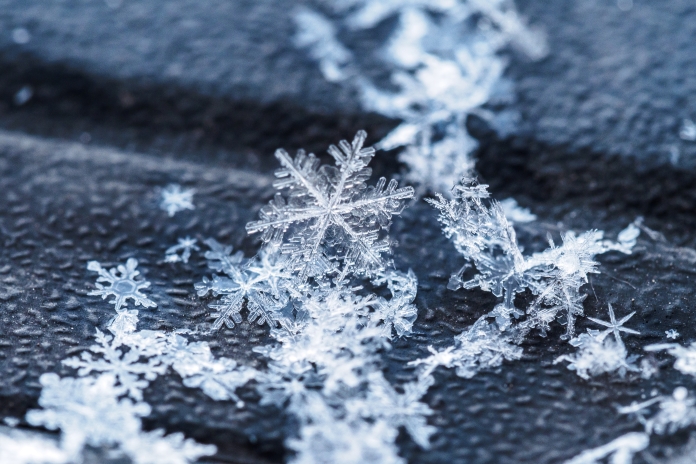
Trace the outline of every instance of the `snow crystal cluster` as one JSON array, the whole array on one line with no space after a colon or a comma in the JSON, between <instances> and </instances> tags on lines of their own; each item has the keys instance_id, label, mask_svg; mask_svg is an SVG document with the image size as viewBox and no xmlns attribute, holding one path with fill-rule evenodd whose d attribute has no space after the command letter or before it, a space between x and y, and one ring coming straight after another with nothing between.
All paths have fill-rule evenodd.
<instances>
[{"instance_id":1,"label":"snow crystal cluster","mask_svg":"<svg viewBox=\"0 0 696 464\"><path fill-rule=\"evenodd\" d=\"M512 0L330 0L321 3L315 8L301 7L294 16L297 27L295 45L306 50L317 63L326 80L348 84L358 91L364 109L404 121L377 145L386 150L404 147L399 159L409 167L407 180L419 186L421 192L447 192L459 178L470 173L474 163L469 155L478 145L465 128L466 115L475 113L488 119L495 119L496 114L481 108L506 87L501 78L507 62L500 52L510 44L534 60L542 58L548 53L544 35L528 27L518 13ZM377 83L362 66L363 56L340 41L340 37L361 34L377 28L390 18L396 18L397 25L375 54L376 60L388 74L390 83Z\"/></svg>"}]
</instances>

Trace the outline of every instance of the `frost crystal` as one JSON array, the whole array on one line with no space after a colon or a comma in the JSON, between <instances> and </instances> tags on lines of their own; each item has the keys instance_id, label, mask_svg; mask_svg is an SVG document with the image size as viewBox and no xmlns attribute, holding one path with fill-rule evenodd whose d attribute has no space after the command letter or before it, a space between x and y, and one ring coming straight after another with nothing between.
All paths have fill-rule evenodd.
<instances>
[{"instance_id":1,"label":"frost crystal","mask_svg":"<svg viewBox=\"0 0 696 464\"><path fill-rule=\"evenodd\" d=\"M500 205L507 220L512 223L528 223L536 220L537 216L531 213L530 209L520 207L515 199L509 198L500 202Z\"/></svg>"},{"instance_id":2,"label":"frost crystal","mask_svg":"<svg viewBox=\"0 0 696 464\"><path fill-rule=\"evenodd\" d=\"M690 396L686 387L676 387L671 396L659 396L641 403L633 403L629 406L621 407L617 410L621 414L636 414L645 427L646 432L650 434L654 433L659 435L672 434L681 429L696 424L696 399ZM643 412L655 404L659 404L659 409L655 415L648 419L644 419Z\"/></svg>"},{"instance_id":3,"label":"frost crystal","mask_svg":"<svg viewBox=\"0 0 696 464\"><path fill-rule=\"evenodd\" d=\"M161 190L161 195L160 208L168 213L169 217L173 217L177 212L185 210L191 210L195 209L193 202L193 196L197 190L193 189L188 189L182 190L181 186L177 184L170 184Z\"/></svg>"},{"instance_id":4,"label":"frost crystal","mask_svg":"<svg viewBox=\"0 0 696 464\"><path fill-rule=\"evenodd\" d=\"M300 151L294 160L281 148L275 155L283 168L276 171L275 188L288 190L287 199L279 194L260 212L260 220L247 224L248 233L261 233L265 242L283 242L280 248L281 253L289 257L288 268L297 272L300 280L324 275L334 270L334 261L343 261L342 276L352 272L369 274L384 269L388 263L382 255L391 251L391 242L379 234L388 229L392 216L401 212L407 199L412 198L414 192L411 187L398 188L395 179L387 183L385 178L380 178L374 187L366 187L365 183L372 171L367 166L376 150L363 147L367 134L360 130L351 144L342 140L338 147L331 145L328 151L335 161L337 166L319 166L319 160L313 155Z\"/></svg>"},{"instance_id":5,"label":"frost crystal","mask_svg":"<svg viewBox=\"0 0 696 464\"><path fill-rule=\"evenodd\" d=\"M178 239L178 244L168 248L165 252L165 262L174 263L179 262L188 263L192 250L199 251L200 249L197 245L197 240L189 237ZM181 250L181 255L177 254Z\"/></svg>"},{"instance_id":6,"label":"frost crystal","mask_svg":"<svg viewBox=\"0 0 696 464\"><path fill-rule=\"evenodd\" d=\"M667 338L672 339L677 339L679 336L680 335L678 331L674 329L670 329L664 332Z\"/></svg>"},{"instance_id":7,"label":"frost crystal","mask_svg":"<svg viewBox=\"0 0 696 464\"><path fill-rule=\"evenodd\" d=\"M565 338L571 338L574 334L576 316L584 314L582 303L586 296L580 293L580 289L588 280L588 274L598 272L595 255L616 249L630 254L630 248L625 244L620 247L612 242L604 241L602 231L589 231L578 236L571 231L562 235L563 245L557 246L550 240L550 249L524 257L517 243L516 232L506 217L501 204L494 201L484 202L490 197L486 185L480 185L472 179L465 178L453 190L453 199L446 199L438 194L436 199L425 199L440 211L439 217L445 235L452 240L458 251L469 261L474 263L478 274L469 280L464 280L464 274L471 268L468 263L456 274L451 277L448 288L453 289L480 287L503 299L490 314L496 321L501 330L507 330L513 323L513 317L518 318L526 314L514 305L515 295L529 289L535 298L526 310L527 317L516 326L521 335L536 327L544 334L553 320L557 318L565 319L566 326ZM636 235L632 230L625 234L628 241L634 240Z\"/></svg>"},{"instance_id":8,"label":"frost crystal","mask_svg":"<svg viewBox=\"0 0 696 464\"><path fill-rule=\"evenodd\" d=\"M612 464L631 464L633 460L634 455L648 447L649 443L649 437L647 434L638 432L630 432L600 447L585 451L574 458L565 462L565 464L600 464L601 460L606 458L610 458L608 462Z\"/></svg>"},{"instance_id":9,"label":"frost crystal","mask_svg":"<svg viewBox=\"0 0 696 464\"><path fill-rule=\"evenodd\" d=\"M455 337L455 345L440 351L435 350L432 346L428 346L431 356L408 363L419 367L419 378L428 377L439 366L450 368L456 368L457 375L464 378L471 378L480 370L500 366L504 360L517 360L521 358L523 349L513 344L512 335L501 332L494 324L488 323L483 316L471 327L461 334Z\"/></svg>"},{"instance_id":10,"label":"frost crystal","mask_svg":"<svg viewBox=\"0 0 696 464\"><path fill-rule=\"evenodd\" d=\"M469 154L478 146L465 129L466 116L475 113L490 120L496 116L480 107L492 99L501 87L501 79L506 63L500 52L510 42L533 59L542 58L547 52L544 36L527 27L517 13L512 1L450 0L425 1L417 0L331 0L326 4L333 9L330 18L305 8L296 10L295 19L298 30L295 40L296 46L308 49L310 56L318 61L320 69L329 82L343 81L359 91L364 109L402 120L402 124L380 142L379 147L387 150L406 146L399 159L410 167L407 180L419 183L421 191L444 191L460 177L468 173L474 166ZM367 30L373 30L392 16L399 22L376 55L390 78L392 90L377 84L360 68L359 52L353 52L337 39L339 34L360 34Z\"/></svg>"},{"instance_id":11,"label":"frost crystal","mask_svg":"<svg viewBox=\"0 0 696 464\"><path fill-rule=\"evenodd\" d=\"M675 343L667 344L655 344L644 347L645 350L650 352L666 350L671 355L677 358L674 365L674 368L683 373L696 377L696 342L692 342L691 346L685 347Z\"/></svg>"},{"instance_id":12,"label":"frost crystal","mask_svg":"<svg viewBox=\"0 0 696 464\"><path fill-rule=\"evenodd\" d=\"M0 462L11 464L67 464L69 459L67 453L60 448L55 440L50 439L37 434L19 430L11 430L7 431L0 431Z\"/></svg>"},{"instance_id":13,"label":"frost crystal","mask_svg":"<svg viewBox=\"0 0 696 464\"><path fill-rule=\"evenodd\" d=\"M212 328L217 331L223 324L230 329L242 322L241 311L245 300L249 311L248 322L257 321L259 325L266 323L270 326L276 326L282 315L280 311L287 303L286 294L279 289L279 280L283 267L277 269L275 259L263 253L258 259L246 261L240 251L232 255L232 247L224 247L212 238L204 241L211 249L205 253L209 268L222 272L224 276L214 275L212 280L204 277L202 282L195 285L198 295L203 297L210 292L215 296L223 295L220 301L208 306L217 311L211 315L216 318Z\"/></svg>"}]
</instances>

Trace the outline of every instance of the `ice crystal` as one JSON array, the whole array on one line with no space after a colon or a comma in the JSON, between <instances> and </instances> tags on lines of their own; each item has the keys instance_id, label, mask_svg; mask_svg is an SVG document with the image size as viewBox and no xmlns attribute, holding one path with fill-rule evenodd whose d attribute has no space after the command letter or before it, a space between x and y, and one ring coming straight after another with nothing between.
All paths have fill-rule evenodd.
<instances>
[{"instance_id":1,"label":"ice crystal","mask_svg":"<svg viewBox=\"0 0 696 464\"><path fill-rule=\"evenodd\" d=\"M499 52L510 42L533 59L542 58L547 52L543 36L525 25L517 13L512 1L450 0L439 1L389 0L333 0L326 3L334 9L331 18L305 8L296 10L295 19L298 30L295 40L296 46L308 49L329 82L343 81L358 90L364 108L404 121L378 145L384 149L407 147L398 158L410 167L407 179L420 185L420 191L444 191L474 166L469 154L478 146L465 129L466 116L475 112L491 120L491 113L480 108L491 99L498 89L506 62ZM337 39L339 30L346 34L358 34L375 28L389 17L397 17L397 26L375 54L390 77L393 91L377 84L361 68L357 55Z\"/></svg>"},{"instance_id":2,"label":"ice crystal","mask_svg":"<svg viewBox=\"0 0 696 464\"><path fill-rule=\"evenodd\" d=\"M696 342L692 342L690 346L684 347L676 343L660 344L655 344L644 347L645 350L650 352L666 350L671 355L677 358L674 364L674 368L683 373L696 377Z\"/></svg>"},{"instance_id":3,"label":"ice crystal","mask_svg":"<svg viewBox=\"0 0 696 464\"><path fill-rule=\"evenodd\" d=\"M417 308L412 304L416 296L417 290L417 279L412 270L405 274L393 270L379 274L372 282L378 285L386 283L393 296L388 300L381 298L377 299L374 305L375 311L369 315L371 321L381 323L382 332L386 338L391 339L393 331L399 337L409 334L417 317Z\"/></svg>"},{"instance_id":4,"label":"ice crystal","mask_svg":"<svg viewBox=\"0 0 696 464\"><path fill-rule=\"evenodd\" d=\"M428 377L439 366L450 368L456 368L457 375L464 378L471 378L481 370L500 366L504 360L516 360L521 358L523 350L514 344L511 335L500 331L498 327L486 321L486 317L482 317L472 326L461 334L455 337L455 346L451 346L439 351L429 345L428 349L432 356L409 362L410 365L418 366L420 378Z\"/></svg>"},{"instance_id":5,"label":"ice crystal","mask_svg":"<svg viewBox=\"0 0 696 464\"><path fill-rule=\"evenodd\" d=\"M667 338L672 339L677 339L679 336L680 335L678 331L674 329L670 329L664 332Z\"/></svg>"},{"instance_id":6,"label":"ice crystal","mask_svg":"<svg viewBox=\"0 0 696 464\"><path fill-rule=\"evenodd\" d=\"M627 358L627 351L619 333L640 334L636 331L622 326L636 313L634 311L617 322L611 303L608 307L610 322L590 317L588 319L607 328L602 332L589 328L588 332L570 340L570 344L581 350L575 355L562 355L553 362L569 361L568 369L576 371L578 375L586 379L599 374L611 372L618 372L623 378L627 371L640 371L631 361L634 357ZM613 335L614 340L608 339L609 334Z\"/></svg>"},{"instance_id":7,"label":"ice crystal","mask_svg":"<svg viewBox=\"0 0 696 464\"><path fill-rule=\"evenodd\" d=\"M245 300L249 311L248 322L257 321L259 325L266 323L270 326L276 326L282 315L280 311L287 303L286 294L279 289L279 281L285 266L276 267L275 259L262 253L259 258L250 261L244 260L242 252L232 255L232 247L225 247L213 239L209 239L204 242L211 249L205 253L209 268L222 272L225 276L213 275L212 281L205 276L201 282L195 285L198 296L204 296L210 292L214 296L223 295L219 302L208 306L217 311L210 316L217 318L211 327L216 331L224 325L230 329L242 322L241 311Z\"/></svg>"},{"instance_id":8,"label":"ice crystal","mask_svg":"<svg viewBox=\"0 0 696 464\"><path fill-rule=\"evenodd\" d=\"M260 219L247 224L248 233L261 233L264 242L283 242L280 248L281 253L290 257L286 267L295 271L301 281L311 277L322 276L335 270L334 262L339 261L343 264L342 276L355 272L368 274L385 268L388 263L383 256L391 250L391 241L379 235L388 229L393 215L400 213L405 206L405 201L413 196L413 189L409 187L399 188L395 179L387 183L385 178L380 178L374 187L366 187L365 183L372 171L367 166L376 150L363 147L367 134L360 130L351 144L342 140L338 147L331 145L328 151L335 161L336 167L325 165L320 167L316 157L301 150L294 160L281 148L275 155L283 168L276 171L277 180L274 184L277 189L288 189L287 199L277 193L271 202L260 211Z\"/></svg>"},{"instance_id":9,"label":"ice crystal","mask_svg":"<svg viewBox=\"0 0 696 464\"><path fill-rule=\"evenodd\" d=\"M632 414L637 415L640 420L644 425L647 433L650 434L654 433L660 435L669 434L673 434L677 431L691 425L696 424L696 399L689 395L688 390L683 386L675 388L671 396L658 396L641 403L633 403L629 406L621 407L617 410L621 414ZM658 411L651 417L646 419L643 413L656 404L660 405Z\"/></svg>"},{"instance_id":10,"label":"ice crystal","mask_svg":"<svg viewBox=\"0 0 696 464\"><path fill-rule=\"evenodd\" d=\"M194 189L182 189L180 185L176 184L170 184L161 190L161 195L160 208L168 213L169 217L173 217L177 212L185 210L191 210L195 209L193 202L193 196L197 191Z\"/></svg>"},{"instance_id":11,"label":"ice crystal","mask_svg":"<svg viewBox=\"0 0 696 464\"><path fill-rule=\"evenodd\" d=\"M588 280L588 274L598 272L595 256L613 249L629 253L630 249L626 244L619 246L611 242L603 241L603 233L599 231L588 231L578 236L570 230L562 235L563 245L557 246L550 239L550 249L525 257L517 243L516 232L506 217L500 203L488 200L489 194L486 185L481 185L472 179L465 178L453 188L452 200L437 194L436 199L427 199L439 212L439 220L443 225L443 233L452 240L457 250L470 262L474 264L478 273L468 281L463 278L470 266L469 262L457 273L451 277L448 288L453 289L479 287L503 299L490 314L496 321L501 330L507 330L514 320L526 314L514 304L516 294L529 289L535 298L526 310L527 317L516 326L523 333L537 327L544 335L553 319L562 318L566 324L565 338L571 338L574 334L576 316L584 314L582 303L585 297L579 290ZM636 235L632 228L627 234L629 243Z\"/></svg>"},{"instance_id":12,"label":"ice crystal","mask_svg":"<svg viewBox=\"0 0 696 464\"><path fill-rule=\"evenodd\" d=\"M639 432L629 432L602 446L592 449L584 451L579 455L572 459L564 462L567 464L599 464L604 459L609 458L608 462L611 464L632 464L634 455L648 447L649 443L649 435Z\"/></svg>"},{"instance_id":13,"label":"ice crystal","mask_svg":"<svg viewBox=\"0 0 696 464\"><path fill-rule=\"evenodd\" d=\"M189 237L178 239L178 244L168 248L165 252L165 262L174 263L179 262L188 263L192 250L199 251L200 249L197 245L197 240ZM181 251L181 255L177 254Z\"/></svg>"},{"instance_id":14,"label":"ice crystal","mask_svg":"<svg viewBox=\"0 0 696 464\"><path fill-rule=\"evenodd\" d=\"M97 289L90 292L89 295L95 295L100 296L105 300L109 295L115 298L108 303L115 304L116 312L121 312L121 308L126 305L128 299L133 299L135 306L140 305L146 308L153 307L157 307L156 303L148 299L141 291L142 290L150 287L150 282L142 280L134 280L141 273L136 270L138 263L137 259L129 258L125 265L120 265L107 271L96 261L90 261L87 267L89 271L97 272L99 276L95 285ZM107 282L108 286L102 285L101 282Z\"/></svg>"}]
</instances>

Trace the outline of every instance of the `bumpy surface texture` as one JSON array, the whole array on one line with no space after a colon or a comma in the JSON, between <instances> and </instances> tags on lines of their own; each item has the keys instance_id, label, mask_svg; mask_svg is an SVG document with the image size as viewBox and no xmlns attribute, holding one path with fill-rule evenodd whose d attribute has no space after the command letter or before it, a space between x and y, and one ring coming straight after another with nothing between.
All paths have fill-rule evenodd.
<instances>
[{"instance_id":1,"label":"bumpy surface texture","mask_svg":"<svg viewBox=\"0 0 696 464\"><path fill-rule=\"evenodd\" d=\"M245 225L272 196L273 149L305 147L323 158L325 147L365 127L372 141L380 139L396 122L361 112L354 94L324 80L313 62L287 42L294 31L284 2L84 1L45 2L0 0L0 58L5 70L0 78L0 126L13 132L0 132L0 350L0 416L20 417L37 406L42 372L71 373L60 361L92 345L95 326L103 329L113 315L112 305L88 293L95 288L86 262L97 259L107 269L134 256L144 277L153 283L147 294L159 307L139 310L140 328L170 330L210 322L209 298L197 298L193 284L209 273L201 253L194 252L188 263L165 263L165 251L183 237L212 238L253 255L259 242L246 236ZM696 144L678 138L682 118L696 119L696 27L696 7L687 0L653 3L635 1L631 11L621 11L613 1L523 1L518 3L520 11L549 34L550 57L535 64L515 55L507 74L515 83L517 100L509 104L522 115L518 133L503 139L478 118L469 117L470 132L478 139L477 170L498 200L511 196L538 216L538 221L518 226L519 242L529 251L544 249L549 231L557 242L561 231L603 229L611 239L638 216L659 236L641 235L632 256L610 253L599 257L601 274L590 276L584 314L605 320L608 302L620 316L637 311L627 325L641 334L624 338L629 354L643 355L642 345L665 342L665 330L677 329L682 344L696 339L692 316L696 271L696 175L692 168ZM403 433L397 442L408 462L557 463L641 428L635 419L616 414L616 405L645 400L654 388L665 394L691 380L672 369L673 358L663 353L651 354L661 367L657 377L605 375L586 381L553 360L575 350L559 338L564 328L556 324L547 338L532 336L523 344L524 358L464 380L452 370L437 370L435 385L423 399L436 413L428 420L438 428L430 450L424 452ZM494 297L480 290L447 290L448 279L464 262L442 234L433 209L421 201L409 206L392 225L397 269L413 269L419 280L418 315L411 338L396 339L382 359L389 380L413 381L416 372L405 363L428 355L427 345L443 348L496 304ZM218 445L212 462L283 462L283 439L295 430L292 418L270 406L260 407L253 388L241 389L242 410L230 402L215 402L171 373L154 381L144 394L154 411L143 424ZM195 338L208 341L214 353L260 369L265 361L250 348L269 343L268 328L244 322L233 329ZM194 211L181 211L171 218L159 208L159 190L172 182L197 190ZM687 443L688 433L653 439L650 451L658 460L673 455ZM373 164L378 175L399 175L394 153L378 153ZM16 92L28 84L34 95L23 105L15 103ZM10 32L26 27L30 42L17 44ZM599 327L580 317L577 332ZM107 462L91 450L86 462ZM364 37L366 48L380 37ZM38 139L35 134L72 140Z\"/></svg>"}]
</instances>

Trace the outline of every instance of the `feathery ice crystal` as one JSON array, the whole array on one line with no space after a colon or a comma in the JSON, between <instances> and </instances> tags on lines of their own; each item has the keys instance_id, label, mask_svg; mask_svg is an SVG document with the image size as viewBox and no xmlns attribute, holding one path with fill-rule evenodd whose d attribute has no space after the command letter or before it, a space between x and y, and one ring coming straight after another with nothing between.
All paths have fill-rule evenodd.
<instances>
[{"instance_id":1,"label":"feathery ice crystal","mask_svg":"<svg viewBox=\"0 0 696 464\"><path fill-rule=\"evenodd\" d=\"M399 159L410 167L407 180L419 184L421 191L447 191L461 176L469 174L474 165L469 155L477 146L477 142L466 132L465 123L467 115L475 113L495 122L495 116L489 111L481 109L501 88L501 79L506 63L500 51L510 43L533 59L539 59L546 55L547 49L543 35L527 27L518 14L512 0L447 0L443 1L383 0L332 0L325 2L328 16L305 7L296 10L295 19L298 29L294 45L307 49L311 57L317 61L324 76L329 82L345 82L358 90L364 108L404 122L379 143L380 149L406 148ZM376 57L390 77L393 91L375 83L361 68L359 54L351 50L338 39L338 35L356 35L375 28L391 17L396 17L398 24L382 46L377 48Z\"/></svg>"},{"instance_id":2,"label":"feathery ice crystal","mask_svg":"<svg viewBox=\"0 0 696 464\"><path fill-rule=\"evenodd\" d=\"M401 212L405 206L405 201L413 197L414 192L411 187L398 188L397 181L380 178L375 187L367 187L365 183L372 171L367 166L376 151L372 148L363 148L367 133L359 131L351 144L342 140L338 147L331 145L328 151L335 161L337 166L319 166L319 159L301 150L294 160L283 150L278 150L275 155L282 167L275 174L278 179L273 185L279 189L287 189L287 199L279 194L260 212L260 219L246 225L248 233L262 233L263 242L281 242L280 252L290 258L285 267L296 272L301 281L311 277L319 277L336 270L336 262L343 262L342 277L354 272L370 275L390 264L382 255L391 251L391 242L385 237L381 237L390 225L392 216Z\"/></svg>"},{"instance_id":3,"label":"feathery ice crystal","mask_svg":"<svg viewBox=\"0 0 696 464\"><path fill-rule=\"evenodd\" d=\"M185 210L191 210L195 209L193 202L193 196L197 190L193 189L182 189L180 185L176 184L170 184L161 190L161 195L160 208L168 213L169 217L173 217L177 212Z\"/></svg>"},{"instance_id":4,"label":"feathery ice crystal","mask_svg":"<svg viewBox=\"0 0 696 464\"><path fill-rule=\"evenodd\" d=\"M453 189L453 199L447 199L440 195L435 199L425 199L439 210L439 220L443 225L443 233L452 240L457 250L470 262L474 264L478 273L468 280L463 277L470 267L468 262L457 274L452 276L448 287L453 290L478 287L491 292L502 300L488 316L494 317L501 331L512 327L514 319L526 315L526 319L515 325L520 337L535 327L543 334L549 329L549 323L562 316L566 324L565 338L574 337L575 317L584 313L582 303L585 298L580 292L580 287L587 283L589 273L598 273L596 255L612 250L630 253L638 232L637 226L632 225L622 232L624 240L617 244L603 239L603 232L594 230L577 235L571 231L562 235L563 245L557 246L551 241L548 250L527 256L523 255L517 243L516 232L506 217L500 203L493 201L484 202L490 197L486 185L481 185L471 179L465 178ZM515 295L527 289L536 297L525 312L515 306Z\"/></svg>"}]
</instances>

